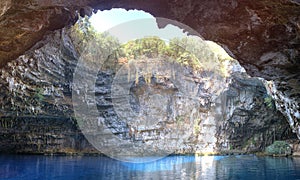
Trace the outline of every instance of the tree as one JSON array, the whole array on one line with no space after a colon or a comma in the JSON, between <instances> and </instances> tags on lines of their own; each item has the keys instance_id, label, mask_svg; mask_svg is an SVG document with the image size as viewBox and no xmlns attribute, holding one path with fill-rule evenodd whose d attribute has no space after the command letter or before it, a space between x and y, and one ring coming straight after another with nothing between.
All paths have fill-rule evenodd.
<instances>
[{"instance_id":1,"label":"tree","mask_svg":"<svg viewBox=\"0 0 300 180\"><path fill-rule=\"evenodd\" d=\"M93 28L87 16L79 19L77 23L73 26L71 36L73 37L75 46L78 52L85 55L85 60L94 63L105 60L105 63L101 62L106 65L106 68L114 68L115 64L121 61L124 62L128 62L128 60L137 60L143 58L157 58L159 57L170 60L179 64L193 68L194 70L201 71L212 72L216 74L222 75L222 64L216 54L211 49L206 42L196 37L175 38L170 40L168 44L158 37L147 37L130 41L125 44L121 45L117 39L107 33L99 33Z\"/></svg>"},{"instance_id":2,"label":"tree","mask_svg":"<svg viewBox=\"0 0 300 180\"><path fill-rule=\"evenodd\" d=\"M107 33L106 32L102 33L96 31L91 24L87 16L86 16L82 18L79 18L78 22L71 28L71 37L78 53L79 53L81 57L84 57L85 61L92 63L90 64L97 63L103 63L108 60L117 59L119 55L118 53L118 49L120 45L119 41L115 38Z\"/></svg>"},{"instance_id":3,"label":"tree","mask_svg":"<svg viewBox=\"0 0 300 180\"><path fill-rule=\"evenodd\" d=\"M137 59L143 56L150 58L158 57L159 56L164 54L166 50L167 47L165 42L159 38L157 37L147 37L145 38L139 39L131 41L122 46L121 50L123 55L124 56L128 58Z\"/></svg>"}]
</instances>

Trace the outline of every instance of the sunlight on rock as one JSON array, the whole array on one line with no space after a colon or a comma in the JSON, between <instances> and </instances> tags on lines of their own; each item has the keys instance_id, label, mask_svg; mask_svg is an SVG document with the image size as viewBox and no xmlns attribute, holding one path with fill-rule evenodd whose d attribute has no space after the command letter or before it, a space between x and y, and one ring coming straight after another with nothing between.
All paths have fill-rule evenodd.
<instances>
[{"instance_id":1,"label":"sunlight on rock","mask_svg":"<svg viewBox=\"0 0 300 180\"><path fill-rule=\"evenodd\" d=\"M230 56L228 54L221 46L216 43L212 41L205 41L207 44L211 49L218 57L219 59L224 60L231 60L234 59Z\"/></svg>"}]
</instances>

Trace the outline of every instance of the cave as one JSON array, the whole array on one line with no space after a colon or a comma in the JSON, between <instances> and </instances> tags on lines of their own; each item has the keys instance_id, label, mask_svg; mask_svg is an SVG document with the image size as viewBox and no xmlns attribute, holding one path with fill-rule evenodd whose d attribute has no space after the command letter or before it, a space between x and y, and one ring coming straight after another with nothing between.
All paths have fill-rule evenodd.
<instances>
[{"instance_id":1,"label":"cave","mask_svg":"<svg viewBox=\"0 0 300 180\"><path fill-rule=\"evenodd\" d=\"M279 0L273 1L265 0L254 2L235 0L229 2L221 1L193 1L171 0L161 1L157 0L151 1L126 0L102 1L95 0L77 1L34 1L4 0L0 3L0 59L2 95L2 106L0 124L1 128L0 151L5 153L40 154L98 154L97 147L106 145L90 143L94 136L81 130L81 120L74 121L72 114L72 94L88 90L72 84L72 77L76 70L76 64L72 59L78 58L76 46L71 45L76 41L72 35L72 29L80 19L91 16L98 11L120 8L127 10L141 10L152 15L156 20L157 25L161 30L171 24L180 28L185 33L191 36L198 35L205 41L214 42L232 58L236 60L235 66L245 70L231 79L233 83L229 87L225 101L222 97L214 102L225 102L229 112L231 106L240 107L233 110L228 122L223 121L218 124L219 129L215 130L222 141L215 140L207 141L206 148L210 148L210 142L218 145L218 153L222 154L224 149L230 150L226 154L240 154L245 152L256 152L264 150L276 140L282 140L280 145L291 148L295 155L300 154L299 140L300 136L300 29L300 2L296 0ZM104 123L118 136L140 143L139 136L135 134L136 127L118 121L110 105L107 95L108 90L113 78L111 72L105 70L97 74L95 90L98 101L97 108L101 115L97 120L98 125ZM143 99L137 100L141 93L149 93L146 89L153 91L164 89L166 96L159 97L159 101L177 102L191 104L198 102L173 99L169 93L176 93L174 89L165 87L174 86L165 80L149 78L141 72L141 76L135 79L139 81L130 87L130 101L138 104L131 109L141 109ZM210 122L199 122L197 126L193 126L193 133L198 133L198 140L201 135L199 128L206 126L211 128ZM171 116L185 128L181 121L185 119L184 113L171 113L165 116ZM130 160L116 157L114 153L120 146L106 148L112 158L130 162ZM174 154L186 154L196 152L187 145ZM142 129L141 132L154 136L159 133ZM28 81L27 86L31 90L24 90L21 85L24 81ZM197 85L204 87L206 82L200 80ZM204 116L200 113L197 117L210 119L211 116ZM242 107L246 107L248 103L253 105L251 110ZM207 112L206 108L199 105L200 111ZM241 99L246 99L241 106L237 105ZM29 70L25 78L18 78ZM52 93L56 100L48 100ZM89 113L92 109L87 106L85 110ZM194 113L193 109L186 108L185 110ZM192 145L195 139L188 139ZM140 155L134 146L136 155ZM249 95L252 101L246 100ZM149 80L151 85L145 86ZM290 145L282 143L286 140ZM13 94L14 98L10 97L9 93ZM80 80L76 83L85 83ZM198 81L194 76L193 81ZM165 120L165 124L171 123ZM209 138L203 135L203 139ZM120 143L121 147L126 146ZM82 73L77 76L82 77Z\"/></svg>"}]
</instances>

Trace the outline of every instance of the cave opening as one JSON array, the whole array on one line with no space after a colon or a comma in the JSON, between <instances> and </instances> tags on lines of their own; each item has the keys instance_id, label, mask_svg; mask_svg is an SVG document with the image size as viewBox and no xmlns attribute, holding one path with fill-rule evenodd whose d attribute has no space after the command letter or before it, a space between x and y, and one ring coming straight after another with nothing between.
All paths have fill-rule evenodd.
<instances>
[{"instance_id":1,"label":"cave opening","mask_svg":"<svg viewBox=\"0 0 300 180\"><path fill-rule=\"evenodd\" d=\"M84 66L86 62L91 62L91 72L97 72L92 82L96 82L105 76L106 83L96 85L89 84L97 89L110 89L110 99L100 92L96 92L97 109L100 113L96 118L99 125L104 125L122 140L134 143L151 144L158 139L177 139L181 142L188 142L188 138L195 140L186 148L186 144L170 143L166 146L156 146L159 150L170 149L177 153L183 153L214 154L235 151L239 152L258 151L273 143L274 138L267 136L271 133L275 134L277 140L288 139L291 133L287 130L288 125L281 115L277 112L272 99L265 87L267 82L262 79L249 76L239 62L226 53L222 47L215 43L204 39L192 29L181 24L180 28L170 24L180 24L172 20L155 18L151 15L137 10L127 11L123 9L113 9L109 11L102 11L91 16L89 23L100 35L100 41L96 40L97 35L87 39L86 43L82 45L85 50L79 60L79 67ZM158 28L157 21L162 21L169 25L164 28ZM77 119L84 119L84 115L90 111L83 112L79 110ZM269 123L279 121L275 126L279 130L275 132ZM103 148L96 143L91 142L97 149L103 152ZM82 79L81 75L77 85L81 87ZM262 127L258 122L270 125ZM254 128L247 129L249 125ZM101 69L100 74L97 68ZM107 154L116 152L111 151Z\"/></svg>"},{"instance_id":2,"label":"cave opening","mask_svg":"<svg viewBox=\"0 0 300 180\"><path fill-rule=\"evenodd\" d=\"M112 8L114 9L101 11L99 10L95 13L93 13L90 17L90 21L92 25L97 31L102 32L111 28L118 25L119 24L138 19L145 19L150 18L154 19L153 15L144 11L140 10L129 10L118 8Z\"/></svg>"}]
</instances>

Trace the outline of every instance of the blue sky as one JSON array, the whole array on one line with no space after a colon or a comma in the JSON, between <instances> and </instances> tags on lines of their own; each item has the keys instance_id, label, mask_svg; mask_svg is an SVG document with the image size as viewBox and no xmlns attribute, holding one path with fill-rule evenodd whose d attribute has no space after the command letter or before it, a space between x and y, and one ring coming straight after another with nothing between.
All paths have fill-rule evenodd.
<instances>
[{"instance_id":1,"label":"blue sky","mask_svg":"<svg viewBox=\"0 0 300 180\"><path fill-rule=\"evenodd\" d=\"M127 11L124 9L113 9L111 10L99 11L90 18L90 20L92 24L98 31L102 32L111 28L119 24L138 19L153 18L154 20L154 17L150 14L143 11L135 10L131 10Z\"/></svg>"},{"instance_id":2,"label":"blue sky","mask_svg":"<svg viewBox=\"0 0 300 180\"><path fill-rule=\"evenodd\" d=\"M155 36L159 37L167 42L170 39L177 37L186 37L188 33L186 33L181 29L176 26L172 25L171 20L165 19L163 20L168 24L165 28L159 29L157 26L156 19L150 14L143 11L137 10L130 10L128 11L124 9L110 9L112 10L99 11L91 16L90 20L95 29L101 32L108 31L110 35L116 37L120 42L125 43L130 40L142 38L151 36Z\"/></svg>"}]
</instances>

